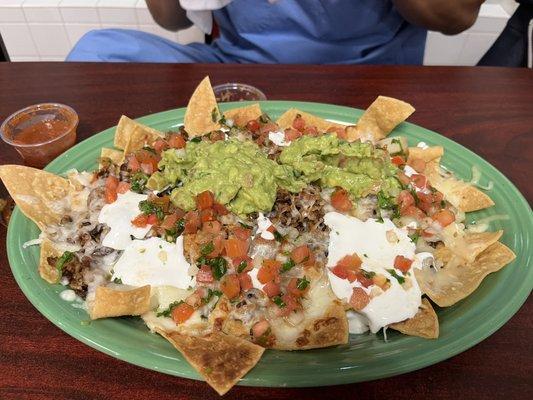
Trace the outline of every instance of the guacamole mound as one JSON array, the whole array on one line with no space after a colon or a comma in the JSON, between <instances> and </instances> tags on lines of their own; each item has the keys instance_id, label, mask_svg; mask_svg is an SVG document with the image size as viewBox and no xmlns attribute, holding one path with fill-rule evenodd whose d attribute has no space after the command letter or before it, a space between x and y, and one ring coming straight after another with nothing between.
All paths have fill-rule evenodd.
<instances>
[{"instance_id":1,"label":"guacamole mound","mask_svg":"<svg viewBox=\"0 0 533 400\"><path fill-rule=\"evenodd\" d=\"M288 165L280 165L268 158L255 143L248 141L242 142L236 139L230 139L225 141L209 142L189 142L185 150L179 150L171 149L163 152L159 166L162 171L154 173L148 183L149 188L161 189L168 185L178 185L172 191L170 196L173 204L185 210L195 209L195 196L204 191L209 190L214 193L216 201L225 205L233 212L240 215L261 211L266 212L271 210L274 204L278 187L294 192L299 192L306 186L305 182L296 178L293 168Z\"/></svg>"},{"instance_id":2,"label":"guacamole mound","mask_svg":"<svg viewBox=\"0 0 533 400\"><path fill-rule=\"evenodd\" d=\"M382 190L385 194L396 195L400 188L400 184L395 177L397 168L390 162L390 158L385 150L374 148L373 144L357 142L349 143L341 140L331 133L316 137L304 136L294 141L282 151L279 157L279 163L292 167L306 183L315 182L324 187L341 187L348 191L354 198L362 197Z\"/></svg>"}]
</instances>

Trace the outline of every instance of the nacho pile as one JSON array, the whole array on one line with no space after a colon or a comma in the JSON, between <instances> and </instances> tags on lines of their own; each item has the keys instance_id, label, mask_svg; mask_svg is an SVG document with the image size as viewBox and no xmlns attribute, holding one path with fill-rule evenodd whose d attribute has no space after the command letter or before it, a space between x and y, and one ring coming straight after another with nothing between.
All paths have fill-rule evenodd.
<instances>
[{"instance_id":1,"label":"nacho pile","mask_svg":"<svg viewBox=\"0 0 533 400\"><path fill-rule=\"evenodd\" d=\"M439 337L439 321L432 304L448 307L471 294L488 274L498 271L514 259L513 251L498 241L503 232L474 232L465 228L465 213L494 205L486 194L440 167L443 147L408 147L406 138L386 136L415 110L405 102L380 95L359 119L346 126L291 108L274 122L257 103L220 113L208 76L195 89L187 108L183 126L173 132L160 132L122 115L116 130L114 148L102 148L97 171L70 171L66 178L31 168L13 165L0 166L0 177L18 206L42 231L37 242L41 247L39 273L47 282L65 284L65 290L93 319L139 315L151 331L167 339L220 395L224 394L258 363L265 349L295 351L347 344L349 335L390 328L405 334L433 340Z\"/></svg>"}]
</instances>

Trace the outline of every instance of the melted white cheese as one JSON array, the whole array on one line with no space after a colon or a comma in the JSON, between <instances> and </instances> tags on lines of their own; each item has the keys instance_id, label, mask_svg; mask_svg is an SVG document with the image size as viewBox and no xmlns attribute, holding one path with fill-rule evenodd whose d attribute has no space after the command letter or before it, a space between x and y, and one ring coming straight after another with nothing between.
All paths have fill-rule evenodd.
<instances>
[{"instance_id":1,"label":"melted white cheese","mask_svg":"<svg viewBox=\"0 0 533 400\"><path fill-rule=\"evenodd\" d=\"M274 237L273 233L268 231L267 229L272 225L271 221L266 217L265 217L263 213L259 213L257 220L257 226L258 226L256 234L266 240L274 240L275 237Z\"/></svg>"},{"instance_id":2,"label":"melted white cheese","mask_svg":"<svg viewBox=\"0 0 533 400\"><path fill-rule=\"evenodd\" d=\"M364 222L358 219L335 212L325 214L324 221L331 230L328 251L328 258L327 267L333 267L346 255L356 254L362 259L362 269L386 276L390 280L390 286L385 292L374 285L364 289L368 294L372 293L370 302L358 313L366 318L370 330L375 333L380 329L392 323L402 321L415 315L421 303L421 292L411 269L418 267L422 259L426 258L428 254L422 253L415 256L415 245L408 236L406 228L397 228L390 219L384 219L383 224L371 218ZM351 282L339 278L328 270L331 287L337 297L345 301L349 301L354 288L362 285L357 281ZM415 261L405 276L406 282L402 286L387 270L394 269L394 260L398 254ZM359 322L352 322L354 332L361 329ZM395 236L397 240L390 242L390 236ZM402 272L395 270L397 275L402 276Z\"/></svg>"},{"instance_id":3,"label":"melted white cheese","mask_svg":"<svg viewBox=\"0 0 533 400\"><path fill-rule=\"evenodd\" d=\"M261 284L257 278L258 270L257 268L253 268L252 270L247 273L250 275L252 282L254 288L261 290L263 289L263 284Z\"/></svg>"},{"instance_id":4,"label":"melted white cheese","mask_svg":"<svg viewBox=\"0 0 533 400\"><path fill-rule=\"evenodd\" d=\"M118 194L117 200L110 204L106 204L102 209L98 217L98 223L104 223L110 227L110 230L104 238L102 243L104 246L119 250L125 250L132 242L131 236L138 239L144 238L150 229L152 225L142 228L134 226L131 222L136 216L140 214L139 205L140 202L147 199L148 195L134 193L129 191L123 194Z\"/></svg>"},{"instance_id":5,"label":"melted white cheese","mask_svg":"<svg viewBox=\"0 0 533 400\"><path fill-rule=\"evenodd\" d=\"M65 301L72 302L75 300L76 300L77 296L74 290L68 289L64 290L60 293L60 298Z\"/></svg>"},{"instance_id":6,"label":"melted white cheese","mask_svg":"<svg viewBox=\"0 0 533 400\"><path fill-rule=\"evenodd\" d=\"M424 149L430 148L429 147L426 143L421 141L421 143L420 141L417 145L417 147Z\"/></svg>"},{"instance_id":7,"label":"melted white cheese","mask_svg":"<svg viewBox=\"0 0 533 400\"><path fill-rule=\"evenodd\" d=\"M274 132L269 132L268 136L270 141L271 141L278 146L282 147L289 146L291 142L290 141L286 141L284 132L278 131Z\"/></svg>"},{"instance_id":8,"label":"melted white cheese","mask_svg":"<svg viewBox=\"0 0 533 400\"><path fill-rule=\"evenodd\" d=\"M122 255L115 265L112 280L116 278L121 279L123 284L134 286L141 286L145 285L160 286L168 285L182 289L186 289L193 284L193 278L188 275L189 265L184 256L183 249L183 236L179 236L175 243L170 243L158 237L153 237L146 240L135 240L127 247Z\"/></svg>"},{"instance_id":9,"label":"melted white cheese","mask_svg":"<svg viewBox=\"0 0 533 400\"><path fill-rule=\"evenodd\" d=\"M418 174L418 172L408 165L405 165L404 168L404 172L406 176L410 177L415 174Z\"/></svg>"}]
</instances>

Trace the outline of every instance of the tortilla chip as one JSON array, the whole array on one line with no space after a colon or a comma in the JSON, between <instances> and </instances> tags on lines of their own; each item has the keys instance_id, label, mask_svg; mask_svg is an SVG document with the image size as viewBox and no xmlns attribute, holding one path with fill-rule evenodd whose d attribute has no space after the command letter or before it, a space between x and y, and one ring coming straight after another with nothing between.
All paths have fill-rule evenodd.
<instances>
[{"instance_id":1,"label":"tortilla chip","mask_svg":"<svg viewBox=\"0 0 533 400\"><path fill-rule=\"evenodd\" d=\"M264 348L239 338L216 332L200 337L185 335L174 332L167 333L158 331L162 336L166 338L203 377L207 383L221 395L227 392L248 372L256 365L264 352Z\"/></svg>"},{"instance_id":2,"label":"tortilla chip","mask_svg":"<svg viewBox=\"0 0 533 400\"><path fill-rule=\"evenodd\" d=\"M136 315L140 315L150 310L150 298L151 288L149 284L141 287L132 289L121 290L117 288L102 286L97 287L94 300L89 308L89 312L91 319L96 319L108 317L112 317Z\"/></svg>"},{"instance_id":3,"label":"tortilla chip","mask_svg":"<svg viewBox=\"0 0 533 400\"><path fill-rule=\"evenodd\" d=\"M410 147L408 149L408 154L409 154L407 162L409 164L414 159L421 159L425 162L428 163L434 160L440 160L444 153L444 150L442 146L433 146L428 148Z\"/></svg>"},{"instance_id":4,"label":"tortilla chip","mask_svg":"<svg viewBox=\"0 0 533 400\"><path fill-rule=\"evenodd\" d=\"M200 83L195 90L188 103L184 118L184 126L186 131L190 137L200 136L211 132L220 128L218 121L220 117L220 113L212 87L208 75Z\"/></svg>"},{"instance_id":5,"label":"tortilla chip","mask_svg":"<svg viewBox=\"0 0 533 400\"><path fill-rule=\"evenodd\" d=\"M29 167L17 165L4 165L0 167L0 176L8 191L13 199L24 215L33 221L43 230L46 226L57 223L61 220L62 215L63 201L69 193L70 187L68 180L48 172L41 170Z\"/></svg>"},{"instance_id":6,"label":"tortilla chip","mask_svg":"<svg viewBox=\"0 0 533 400\"><path fill-rule=\"evenodd\" d=\"M124 152L120 150L108 148L102 148L101 151L100 158L108 158L116 165L121 165L123 161L124 157Z\"/></svg>"},{"instance_id":7,"label":"tortilla chip","mask_svg":"<svg viewBox=\"0 0 533 400\"><path fill-rule=\"evenodd\" d=\"M43 279L49 283L54 284L58 282L61 277L61 275L55 266L56 265L51 265L48 261L48 257L59 257L64 253L59 249L57 248L53 242L45 238L41 244L40 251L39 266L38 270L40 275Z\"/></svg>"},{"instance_id":8,"label":"tortilla chip","mask_svg":"<svg viewBox=\"0 0 533 400\"><path fill-rule=\"evenodd\" d=\"M432 186L444 194L445 199L461 211L466 212L476 211L490 207L495 204L488 195L481 191L471 184L458 179L452 176L443 177L440 173L440 169L439 160L431 160L426 166L424 172Z\"/></svg>"},{"instance_id":9,"label":"tortilla chip","mask_svg":"<svg viewBox=\"0 0 533 400\"><path fill-rule=\"evenodd\" d=\"M120 149L124 149L124 155L140 149L146 145L150 145L158 139L165 136L164 134L157 130L139 123L123 115L120 119L116 129L114 142L114 146Z\"/></svg>"},{"instance_id":10,"label":"tortilla chip","mask_svg":"<svg viewBox=\"0 0 533 400\"><path fill-rule=\"evenodd\" d=\"M235 125L241 127L246 125L250 120L255 120L261 116L262 112L259 103L254 103L254 104L243 107L238 108L229 110L223 113L226 119L232 119L234 124Z\"/></svg>"},{"instance_id":11,"label":"tortilla chip","mask_svg":"<svg viewBox=\"0 0 533 400\"><path fill-rule=\"evenodd\" d=\"M276 122L282 130L284 130L292 126L294 120L299 113L305 121L306 125L315 126L319 131L321 133L327 132L328 128L335 127L345 128L345 126L337 123L331 122L321 118L294 108L291 108L281 115Z\"/></svg>"},{"instance_id":12,"label":"tortilla chip","mask_svg":"<svg viewBox=\"0 0 533 400\"><path fill-rule=\"evenodd\" d=\"M389 327L406 335L412 336L416 336L428 339L437 339L439 335L439 323L438 318L430 302L426 298L422 298L422 303L414 317L407 320L389 325Z\"/></svg>"},{"instance_id":13,"label":"tortilla chip","mask_svg":"<svg viewBox=\"0 0 533 400\"><path fill-rule=\"evenodd\" d=\"M447 263L440 270L435 271L430 268L419 270L415 270L415 275L422 290L433 301L441 307L445 307L450 306L470 295L479 285L486 276L491 273L499 270L515 259L515 254L508 248L500 242L496 242L491 245L480 254L473 263L460 265Z\"/></svg>"},{"instance_id":14,"label":"tortilla chip","mask_svg":"<svg viewBox=\"0 0 533 400\"><path fill-rule=\"evenodd\" d=\"M350 141L361 139L361 141L368 141L375 142L384 138L399 124L407 119L415 110L410 104L393 98L383 96L379 96L367 109L357 122L356 126L347 134Z\"/></svg>"}]
</instances>

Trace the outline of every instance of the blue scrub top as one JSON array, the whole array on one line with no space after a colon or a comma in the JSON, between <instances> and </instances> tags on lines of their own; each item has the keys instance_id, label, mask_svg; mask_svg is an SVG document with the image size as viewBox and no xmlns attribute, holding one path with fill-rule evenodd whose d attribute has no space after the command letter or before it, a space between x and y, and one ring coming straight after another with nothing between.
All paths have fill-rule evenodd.
<instances>
[{"instance_id":1,"label":"blue scrub top","mask_svg":"<svg viewBox=\"0 0 533 400\"><path fill-rule=\"evenodd\" d=\"M196 43L189 45L181 45L148 33L130 30L112 29L92 31L81 38L67 58L68 61L122 61L145 62L231 62L254 63L357 64L422 64L427 30L411 25L400 16L390 0L278 0L271 3L267 0L235 0L223 8L212 13L220 31L220 36L211 45Z\"/></svg>"}]
</instances>

